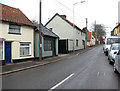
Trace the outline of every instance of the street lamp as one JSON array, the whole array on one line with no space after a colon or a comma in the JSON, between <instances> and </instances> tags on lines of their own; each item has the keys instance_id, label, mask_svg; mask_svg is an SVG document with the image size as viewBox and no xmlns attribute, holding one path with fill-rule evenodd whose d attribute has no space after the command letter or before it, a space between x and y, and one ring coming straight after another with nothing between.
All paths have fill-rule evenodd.
<instances>
[{"instance_id":1,"label":"street lamp","mask_svg":"<svg viewBox=\"0 0 120 91\"><path fill-rule=\"evenodd\" d=\"M75 51L74 44L75 40L74 39L74 27L75 29L74 20L74 6L79 3L84 3L86 1L82 1L74 3L73 4L73 53Z\"/></svg>"}]
</instances>

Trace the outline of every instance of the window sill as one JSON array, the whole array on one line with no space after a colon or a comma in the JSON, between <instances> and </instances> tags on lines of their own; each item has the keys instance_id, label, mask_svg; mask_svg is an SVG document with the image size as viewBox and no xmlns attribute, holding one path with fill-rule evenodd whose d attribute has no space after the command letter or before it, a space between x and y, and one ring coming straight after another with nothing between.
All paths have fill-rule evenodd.
<instances>
[{"instance_id":1,"label":"window sill","mask_svg":"<svg viewBox=\"0 0 120 91\"><path fill-rule=\"evenodd\" d=\"M8 34L12 34L21 35L21 33L14 33L8 32Z\"/></svg>"},{"instance_id":2,"label":"window sill","mask_svg":"<svg viewBox=\"0 0 120 91\"><path fill-rule=\"evenodd\" d=\"M26 57L31 56L33 55L20 55L20 57Z\"/></svg>"}]
</instances>

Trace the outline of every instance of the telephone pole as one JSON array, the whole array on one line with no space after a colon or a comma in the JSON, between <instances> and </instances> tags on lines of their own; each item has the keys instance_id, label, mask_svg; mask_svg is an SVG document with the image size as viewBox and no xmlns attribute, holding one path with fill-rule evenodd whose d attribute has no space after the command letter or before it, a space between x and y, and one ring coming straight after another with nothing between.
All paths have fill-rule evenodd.
<instances>
[{"instance_id":1,"label":"telephone pole","mask_svg":"<svg viewBox=\"0 0 120 91\"><path fill-rule=\"evenodd\" d=\"M41 25L41 2L42 4L41 0L40 1L40 6L39 19L39 60L42 61L42 50L41 37L41 30L42 32Z\"/></svg>"}]
</instances>

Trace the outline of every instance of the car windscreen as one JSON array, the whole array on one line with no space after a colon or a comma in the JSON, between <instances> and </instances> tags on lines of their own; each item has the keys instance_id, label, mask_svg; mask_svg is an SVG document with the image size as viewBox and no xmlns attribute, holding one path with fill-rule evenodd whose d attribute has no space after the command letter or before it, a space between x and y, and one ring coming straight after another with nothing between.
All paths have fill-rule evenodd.
<instances>
[{"instance_id":1,"label":"car windscreen","mask_svg":"<svg viewBox=\"0 0 120 91\"><path fill-rule=\"evenodd\" d=\"M112 50L120 50L120 46L114 46L113 45Z\"/></svg>"},{"instance_id":2,"label":"car windscreen","mask_svg":"<svg viewBox=\"0 0 120 91\"><path fill-rule=\"evenodd\" d=\"M120 43L120 38L108 38L107 41L108 46L109 45L115 43Z\"/></svg>"}]
</instances>

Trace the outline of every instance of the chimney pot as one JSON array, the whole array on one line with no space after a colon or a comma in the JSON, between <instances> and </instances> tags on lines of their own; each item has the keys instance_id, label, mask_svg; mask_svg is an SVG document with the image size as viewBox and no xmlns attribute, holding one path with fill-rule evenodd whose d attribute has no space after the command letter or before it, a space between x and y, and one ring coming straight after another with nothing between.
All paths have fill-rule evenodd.
<instances>
[{"instance_id":1,"label":"chimney pot","mask_svg":"<svg viewBox=\"0 0 120 91\"><path fill-rule=\"evenodd\" d=\"M68 17L65 15L64 15L60 15L64 18Z\"/></svg>"}]
</instances>

